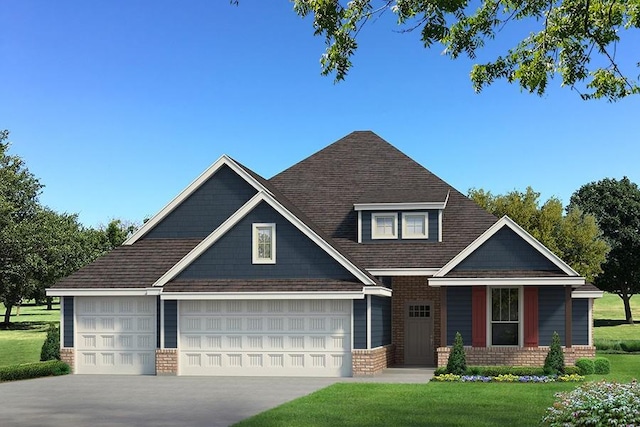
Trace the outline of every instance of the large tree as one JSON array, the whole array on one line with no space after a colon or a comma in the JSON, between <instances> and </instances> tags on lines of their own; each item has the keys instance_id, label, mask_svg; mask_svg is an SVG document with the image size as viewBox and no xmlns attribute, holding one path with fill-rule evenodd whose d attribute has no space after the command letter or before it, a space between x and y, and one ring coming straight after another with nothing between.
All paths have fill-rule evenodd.
<instances>
[{"instance_id":1,"label":"large tree","mask_svg":"<svg viewBox=\"0 0 640 427\"><path fill-rule=\"evenodd\" d=\"M502 42L497 46L508 46L489 61L474 65L471 72L473 87L477 91L499 79L518 84L522 89L542 95L550 79L557 75L561 77L561 84L577 90L583 99L604 98L613 101L640 92L640 78L633 69L640 58L626 62L618 56L622 34L630 38L632 31L640 29L640 0L480 0L472 2L468 0L439 0L433 1L411 0L356 0L350 1L328 0L293 0L295 13L303 17L312 16L315 35L324 37L327 49L321 58L322 74L335 74L336 81L343 80L352 66L351 58L358 47L356 38L369 20L377 20L383 13L393 13L402 32L418 30L425 47L441 43L447 56L456 58L463 54L475 60L478 52L489 41L495 38ZM637 55L637 48L631 42L627 48ZM515 35L510 29L518 31L521 36Z\"/></svg>"},{"instance_id":2,"label":"large tree","mask_svg":"<svg viewBox=\"0 0 640 427\"><path fill-rule=\"evenodd\" d=\"M498 217L507 215L589 281L593 281L596 276L602 271L601 266L605 259L608 246L602 238L602 234L598 227L594 216L575 208L568 209L565 216L562 202L554 196L540 205L540 194L528 186L525 192L513 191L503 195L495 195L481 189L469 189L469 197L481 206Z\"/></svg>"},{"instance_id":3,"label":"large tree","mask_svg":"<svg viewBox=\"0 0 640 427\"><path fill-rule=\"evenodd\" d=\"M620 180L607 178L600 181L590 183L583 186L571 196L570 207L577 207L595 216L606 240L612 248L603 267L603 273L597 277L596 283L600 288L617 294L622 300L624 305L626 321L633 324L633 318L629 299L635 294L640 293L640 190L637 184L625 177Z\"/></svg>"}]
</instances>

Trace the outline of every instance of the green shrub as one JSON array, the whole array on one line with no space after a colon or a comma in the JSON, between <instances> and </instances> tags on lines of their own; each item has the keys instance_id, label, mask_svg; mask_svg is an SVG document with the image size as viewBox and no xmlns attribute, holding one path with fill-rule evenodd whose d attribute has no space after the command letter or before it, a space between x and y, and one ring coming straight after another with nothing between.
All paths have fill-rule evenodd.
<instances>
[{"instance_id":1,"label":"green shrub","mask_svg":"<svg viewBox=\"0 0 640 427\"><path fill-rule=\"evenodd\" d=\"M590 375L594 373L594 361L590 359L584 358L583 358L576 360L575 365L578 369L579 368L581 376L582 375Z\"/></svg>"},{"instance_id":2,"label":"green shrub","mask_svg":"<svg viewBox=\"0 0 640 427\"><path fill-rule=\"evenodd\" d=\"M626 340L628 341L623 341L619 342L620 349L625 352L629 352L631 353L636 352L640 352L640 340Z\"/></svg>"},{"instance_id":3,"label":"green shrub","mask_svg":"<svg viewBox=\"0 0 640 427\"><path fill-rule=\"evenodd\" d=\"M58 328L54 324L50 324L47 334L46 338L42 346L40 359L41 361L56 360L60 360L60 336Z\"/></svg>"},{"instance_id":4,"label":"green shrub","mask_svg":"<svg viewBox=\"0 0 640 427\"><path fill-rule=\"evenodd\" d=\"M434 372L434 376L436 376L443 375L447 373L446 367L437 367Z\"/></svg>"},{"instance_id":5,"label":"green shrub","mask_svg":"<svg viewBox=\"0 0 640 427\"><path fill-rule=\"evenodd\" d=\"M554 426L633 426L640 425L640 383L634 381L628 384L609 383L603 381L595 383L587 383L570 392L564 392L556 394L556 401L553 406L548 408L546 414L542 420L545 425Z\"/></svg>"},{"instance_id":6,"label":"green shrub","mask_svg":"<svg viewBox=\"0 0 640 427\"><path fill-rule=\"evenodd\" d=\"M485 366L483 367L477 367L479 371L476 375L491 376L509 375L524 376L540 376L545 374L543 368L537 367L521 367L499 366Z\"/></svg>"},{"instance_id":7,"label":"green shrub","mask_svg":"<svg viewBox=\"0 0 640 427\"><path fill-rule=\"evenodd\" d=\"M570 375L583 375L580 370L581 369L576 366L565 366L564 371L565 374Z\"/></svg>"},{"instance_id":8,"label":"green shrub","mask_svg":"<svg viewBox=\"0 0 640 427\"><path fill-rule=\"evenodd\" d=\"M594 373L597 374L609 374L610 372L610 361L607 359L603 357L596 357L594 361Z\"/></svg>"},{"instance_id":9,"label":"green shrub","mask_svg":"<svg viewBox=\"0 0 640 427\"><path fill-rule=\"evenodd\" d=\"M558 375L564 373L565 364L564 363L564 356L561 345L560 340L558 333L554 331L550 348L548 353L545 359L544 366L544 372L549 375Z\"/></svg>"},{"instance_id":10,"label":"green shrub","mask_svg":"<svg viewBox=\"0 0 640 427\"><path fill-rule=\"evenodd\" d=\"M447 373L450 373L458 375L464 375L467 368L466 363L466 356L464 351L464 347L462 337L460 333L456 331L453 347L449 355L447 366Z\"/></svg>"},{"instance_id":11,"label":"green shrub","mask_svg":"<svg viewBox=\"0 0 640 427\"><path fill-rule=\"evenodd\" d=\"M596 340L594 344L597 350L602 352L615 354L616 353L636 353L640 352L640 340Z\"/></svg>"},{"instance_id":12,"label":"green shrub","mask_svg":"<svg viewBox=\"0 0 640 427\"><path fill-rule=\"evenodd\" d=\"M61 361L53 360L54 361L38 362L34 363L8 366L0 368L0 382L21 380L49 376L55 376L69 374L70 372L70 366Z\"/></svg>"}]
</instances>

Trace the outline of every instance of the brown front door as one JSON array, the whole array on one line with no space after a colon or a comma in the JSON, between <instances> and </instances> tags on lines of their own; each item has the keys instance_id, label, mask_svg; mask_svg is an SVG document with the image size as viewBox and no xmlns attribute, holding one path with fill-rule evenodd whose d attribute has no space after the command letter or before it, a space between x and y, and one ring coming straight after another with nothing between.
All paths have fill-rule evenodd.
<instances>
[{"instance_id":1,"label":"brown front door","mask_svg":"<svg viewBox=\"0 0 640 427\"><path fill-rule=\"evenodd\" d=\"M406 365L434 365L433 337L433 318L432 305L431 301L414 301L405 303L405 351L404 360Z\"/></svg>"}]
</instances>

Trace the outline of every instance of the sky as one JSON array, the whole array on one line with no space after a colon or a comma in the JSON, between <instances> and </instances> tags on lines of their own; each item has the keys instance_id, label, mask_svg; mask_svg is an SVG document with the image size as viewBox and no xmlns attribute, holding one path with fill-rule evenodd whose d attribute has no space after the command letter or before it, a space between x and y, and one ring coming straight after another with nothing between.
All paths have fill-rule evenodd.
<instances>
[{"instance_id":1,"label":"sky","mask_svg":"<svg viewBox=\"0 0 640 427\"><path fill-rule=\"evenodd\" d=\"M499 194L530 187L541 193L541 201L557 196L566 205L572 193L585 184L605 178L628 178L640 184L640 95L614 103L581 100L576 92L560 86L560 78L552 79L548 93L540 98L501 81L476 95L468 78L473 62L465 58L452 60L441 54L442 47L424 48L417 33L400 33L389 15L370 23L361 31L353 68L345 81L335 85L332 77L321 76L319 59L324 50L324 40L313 36L312 20L296 16L289 1L242 0L237 7L224 0L138 0L134 1L78 0L2 0L0 14L0 129L10 130L11 154L22 156L31 172L45 185L40 201L58 212L76 213L86 226L98 226L116 218L137 223L157 212L220 156L226 153L267 179L355 130L372 130L463 193L477 187ZM516 41L517 34L505 32L477 58L491 58L500 48ZM617 57L626 63L639 60L621 49Z\"/></svg>"}]
</instances>

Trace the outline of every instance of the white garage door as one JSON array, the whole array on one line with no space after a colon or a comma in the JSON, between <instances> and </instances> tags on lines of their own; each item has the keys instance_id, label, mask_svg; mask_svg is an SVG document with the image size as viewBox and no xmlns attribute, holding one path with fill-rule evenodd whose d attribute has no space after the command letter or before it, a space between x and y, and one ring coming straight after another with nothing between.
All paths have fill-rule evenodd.
<instances>
[{"instance_id":1,"label":"white garage door","mask_svg":"<svg viewBox=\"0 0 640 427\"><path fill-rule=\"evenodd\" d=\"M75 306L76 318L76 372L84 374L155 374L156 322L156 299L152 297L77 297Z\"/></svg>"},{"instance_id":2,"label":"white garage door","mask_svg":"<svg viewBox=\"0 0 640 427\"><path fill-rule=\"evenodd\" d=\"M235 300L231 301L180 301L179 320L180 375L272 376L350 376L352 371L351 362L351 300L345 300Z\"/></svg>"}]
</instances>

